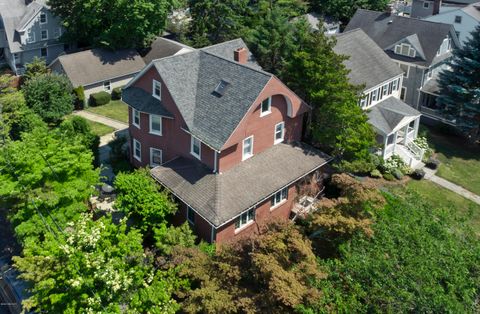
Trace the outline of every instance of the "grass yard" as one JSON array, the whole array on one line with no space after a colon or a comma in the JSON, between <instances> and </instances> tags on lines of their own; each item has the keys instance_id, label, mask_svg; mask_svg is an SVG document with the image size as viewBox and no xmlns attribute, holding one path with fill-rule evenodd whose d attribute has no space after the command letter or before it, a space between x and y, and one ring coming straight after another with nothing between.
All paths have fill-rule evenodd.
<instances>
[{"instance_id":1,"label":"grass yard","mask_svg":"<svg viewBox=\"0 0 480 314\"><path fill-rule=\"evenodd\" d=\"M480 235L480 205L477 204L457 194L437 185L431 181L423 180L420 181L412 180L407 183L407 186L399 186L389 189L396 194L401 194L406 191L414 191L418 193L420 197L431 204L436 208L455 208L458 213L463 217L464 216L470 223L475 232Z\"/></svg>"},{"instance_id":2,"label":"grass yard","mask_svg":"<svg viewBox=\"0 0 480 314\"><path fill-rule=\"evenodd\" d=\"M88 120L87 121L91 128L92 132L100 137L113 132L115 131L115 129L109 126L96 122Z\"/></svg>"},{"instance_id":3,"label":"grass yard","mask_svg":"<svg viewBox=\"0 0 480 314\"><path fill-rule=\"evenodd\" d=\"M428 129L428 141L430 145L437 153L437 157L442 163L437 173L438 176L457 184L472 192L480 195L480 147L470 144L459 137L449 135L445 135L432 129Z\"/></svg>"},{"instance_id":4,"label":"grass yard","mask_svg":"<svg viewBox=\"0 0 480 314\"><path fill-rule=\"evenodd\" d=\"M85 109L86 111L107 117L121 122L128 123L128 107L123 101L119 100L111 100L108 104L96 107L89 107Z\"/></svg>"}]
</instances>

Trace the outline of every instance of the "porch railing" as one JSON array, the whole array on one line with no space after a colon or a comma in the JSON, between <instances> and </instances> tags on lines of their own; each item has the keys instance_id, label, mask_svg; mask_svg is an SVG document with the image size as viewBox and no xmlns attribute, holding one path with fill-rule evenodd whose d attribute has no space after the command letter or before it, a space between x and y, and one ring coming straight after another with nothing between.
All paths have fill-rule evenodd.
<instances>
[{"instance_id":1,"label":"porch railing","mask_svg":"<svg viewBox=\"0 0 480 314\"><path fill-rule=\"evenodd\" d=\"M423 158L425 151L425 150L421 148L416 144L412 141L408 141L406 146L412 153L416 159L421 161Z\"/></svg>"}]
</instances>

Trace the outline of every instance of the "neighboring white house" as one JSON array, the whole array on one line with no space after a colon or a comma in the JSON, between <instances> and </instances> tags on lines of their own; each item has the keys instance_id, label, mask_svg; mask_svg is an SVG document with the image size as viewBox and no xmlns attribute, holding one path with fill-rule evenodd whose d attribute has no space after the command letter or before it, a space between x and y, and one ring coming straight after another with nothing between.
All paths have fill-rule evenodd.
<instances>
[{"instance_id":1,"label":"neighboring white house","mask_svg":"<svg viewBox=\"0 0 480 314\"><path fill-rule=\"evenodd\" d=\"M115 51L111 51L103 49L93 49L60 56L48 66L54 72L66 75L74 87L83 86L85 91L85 98L88 99L91 94L102 91L111 92L114 88L124 86L139 72L145 67L145 63L136 50L131 49Z\"/></svg>"},{"instance_id":2,"label":"neighboring white house","mask_svg":"<svg viewBox=\"0 0 480 314\"><path fill-rule=\"evenodd\" d=\"M301 17L304 17L310 25L310 26L314 31L318 31L320 28L320 23L322 23L324 31L325 34L330 35L336 34L340 32L340 27L341 23L339 21L327 16L323 16L313 12L304 15Z\"/></svg>"},{"instance_id":3,"label":"neighboring white house","mask_svg":"<svg viewBox=\"0 0 480 314\"><path fill-rule=\"evenodd\" d=\"M456 33L462 46L466 42L470 35L474 30L480 23L480 2L477 2L464 7L448 7L444 6L440 7L440 11L439 14L431 16L425 18L425 20L450 24L454 26Z\"/></svg>"},{"instance_id":4,"label":"neighboring white house","mask_svg":"<svg viewBox=\"0 0 480 314\"><path fill-rule=\"evenodd\" d=\"M414 142L418 132L421 113L405 103L400 98L403 81L403 72L393 60L361 29L355 29L336 36L337 42L334 50L337 54L349 56L348 60L344 61L345 66L350 70L349 77L350 82L355 85L360 85L364 87L362 98L359 105L366 111L369 118L369 122L377 132L377 142L382 145L381 154L385 160L394 154L398 155L412 168L419 166L424 153Z\"/></svg>"}]
</instances>

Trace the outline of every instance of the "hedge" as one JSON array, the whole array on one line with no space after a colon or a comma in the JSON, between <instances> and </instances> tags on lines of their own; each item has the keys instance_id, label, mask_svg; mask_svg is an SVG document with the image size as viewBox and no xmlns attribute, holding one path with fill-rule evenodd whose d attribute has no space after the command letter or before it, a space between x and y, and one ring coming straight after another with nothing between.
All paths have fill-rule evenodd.
<instances>
[{"instance_id":1,"label":"hedge","mask_svg":"<svg viewBox=\"0 0 480 314\"><path fill-rule=\"evenodd\" d=\"M112 92L111 96L112 100L120 100L122 95L122 87L117 87L113 89Z\"/></svg>"},{"instance_id":2,"label":"hedge","mask_svg":"<svg viewBox=\"0 0 480 314\"><path fill-rule=\"evenodd\" d=\"M85 105L85 97L84 88L83 86L79 86L73 90L75 95L75 104L74 102L75 108L76 110L80 110L84 109Z\"/></svg>"},{"instance_id":3,"label":"hedge","mask_svg":"<svg viewBox=\"0 0 480 314\"><path fill-rule=\"evenodd\" d=\"M104 105L110 102L111 100L111 96L108 92L104 91L102 91L100 92L91 94L90 96L90 100L89 101L91 106L99 106Z\"/></svg>"}]
</instances>

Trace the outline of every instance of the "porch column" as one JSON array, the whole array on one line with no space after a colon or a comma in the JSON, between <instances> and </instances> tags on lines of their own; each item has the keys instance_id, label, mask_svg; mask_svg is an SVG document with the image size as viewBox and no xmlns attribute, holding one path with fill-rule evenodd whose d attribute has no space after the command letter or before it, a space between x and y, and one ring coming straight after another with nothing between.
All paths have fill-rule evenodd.
<instances>
[{"instance_id":1,"label":"porch column","mask_svg":"<svg viewBox=\"0 0 480 314\"><path fill-rule=\"evenodd\" d=\"M396 146L397 142L398 135L398 131L397 130L394 134L393 149L393 151L391 152L395 153Z\"/></svg>"},{"instance_id":2,"label":"porch column","mask_svg":"<svg viewBox=\"0 0 480 314\"><path fill-rule=\"evenodd\" d=\"M383 136L384 140L384 147L382 156L384 160L386 156L387 147L388 135L385 135Z\"/></svg>"},{"instance_id":3,"label":"porch column","mask_svg":"<svg viewBox=\"0 0 480 314\"><path fill-rule=\"evenodd\" d=\"M420 117L419 117L415 120L414 125L414 139L417 138L418 134L420 119Z\"/></svg>"},{"instance_id":4,"label":"porch column","mask_svg":"<svg viewBox=\"0 0 480 314\"><path fill-rule=\"evenodd\" d=\"M408 130L409 124L407 124L404 128L404 134L403 145L407 145L408 135Z\"/></svg>"}]
</instances>

